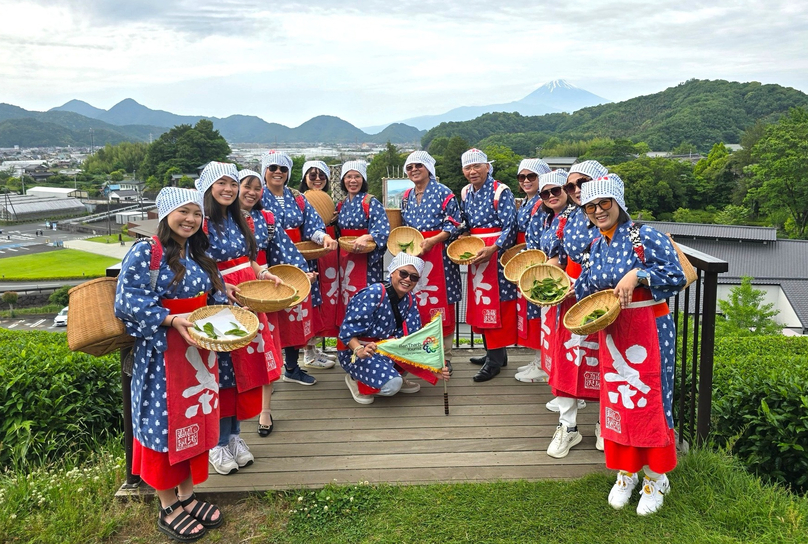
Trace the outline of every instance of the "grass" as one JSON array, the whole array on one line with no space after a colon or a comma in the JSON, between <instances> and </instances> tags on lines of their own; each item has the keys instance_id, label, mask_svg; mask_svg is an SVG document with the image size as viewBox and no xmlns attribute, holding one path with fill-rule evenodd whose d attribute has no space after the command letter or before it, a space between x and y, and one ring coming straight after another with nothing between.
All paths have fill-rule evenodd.
<instances>
[{"instance_id":1,"label":"grass","mask_svg":"<svg viewBox=\"0 0 808 544\"><path fill-rule=\"evenodd\" d=\"M46 280L87 279L104 276L106 268L119 262L121 260L80 251L68 249L23 256L17 256L0 259L0 279L7 281Z\"/></svg>"},{"instance_id":2,"label":"grass","mask_svg":"<svg viewBox=\"0 0 808 544\"><path fill-rule=\"evenodd\" d=\"M266 493L223 506L227 523L209 533L207 542L301 543L326 542L343 543L366 542L427 543L482 542L635 543L662 542L771 543L804 543L808 537L808 498L796 496L779 487L765 486L724 454L699 449L681 458L679 467L670 474L672 489L661 512L643 519L635 514L636 498L622 511L614 511L605 503L614 475L601 473L570 481L521 482L416 486L363 485L328 486L324 489ZM30 475L7 473L0 475L0 542L104 542L142 544L165 543L167 539L156 530L156 505L134 501L121 503L112 497L123 476L122 450L119 444L104 446L87 467L64 466L32 471Z\"/></svg>"},{"instance_id":3,"label":"grass","mask_svg":"<svg viewBox=\"0 0 808 544\"><path fill-rule=\"evenodd\" d=\"M98 236L86 239L86 241L109 244L112 243L119 243L118 236L116 233L116 235L106 236ZM123 242L129 242L135 240L135 238L128 235L122 235Z\"/></svg>"},{"instance_id":4,"label":"grass","mask_svg":"<svg viewBox=\"0 0 808 544\"><path fill-rule=\"evenodd\" d=\"M39 307L21 308L14 308L13 313L9 310L0 310L0 318L20 317L30 315L41 315L58 313L65 306L61 305L50 304L48 305Z\"/></svg>"}]
</instances>

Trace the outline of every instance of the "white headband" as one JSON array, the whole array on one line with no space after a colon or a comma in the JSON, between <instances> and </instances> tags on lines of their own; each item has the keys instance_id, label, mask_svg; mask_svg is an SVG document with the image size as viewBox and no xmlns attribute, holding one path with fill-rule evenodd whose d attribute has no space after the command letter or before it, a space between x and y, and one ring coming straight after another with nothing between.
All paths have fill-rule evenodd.
<instances>
[{"instance_id":1,"label":"white headband","mask_svg":"<svg viewBox=\"0 0 808 544\"><path fill-rule=\"evenodd\" d=\"M198 205L204 217L204 198L202 192L192 189L187 189L175 187L164 187L158 194L155 200L158 212L158 220L160 221L173 211L186 204L192 203Z\"/></svg>"}]
</instances>

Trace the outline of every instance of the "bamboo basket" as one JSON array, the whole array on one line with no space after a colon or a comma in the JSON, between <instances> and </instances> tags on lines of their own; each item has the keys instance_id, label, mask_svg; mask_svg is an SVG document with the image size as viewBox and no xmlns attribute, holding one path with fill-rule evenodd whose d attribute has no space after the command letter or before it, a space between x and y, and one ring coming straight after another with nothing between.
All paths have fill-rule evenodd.
<instances>
[{"instance_id":1,"label":"bamboo basket","mask_svg":"<svg viewBox=\"0 0 808 544\"><path fill-rule=\"evenodd\" d=\"M390 228L394 229L403 225L403 221L402 217L401 210L396 208L385 208L385 211L388 217L388 220L390 224Z\"/></svg>"},{"instance_id":2,"label":"bamboo basket","mask_svg":"<svg viewBox=\"0 0 808 544\"><path fill-rule=\"evenodd\" d=\"M503 274L506 280L518 286L522 273L529 267L538 264L544 264L547 260L547 256L543 251L536 249L529 249L516 255L504 265Z\"/></svg>"},{"instance_id":3,"label":"bamboo basket","mask_svg":"<svg viewBox=\"0 0 808 544\"><path fill-rule=\"evenodd\" d=\"M322 246L311 241L296 242L295 245L305 260L317 260L335 250Z\"/></svg>"},{"instance_id":4,"label":"bamboo basket","mask_svg":"<svg viewBox=\"0 0 808 544\"><path fill-rule=\"evenodd\" d=\"M67 336L69 348L74 351L79 351L99 357L133 344L134 338L127 334L123 322L114 317L114 303L117 278L103 277L86 282L72 288L68 292L69 298Z\"/></svg>"},{"instance_id":5,"label":"bamboo basket","mask_svg":"<svg viewBox=\"0 0 808 544\"><path fill-rule=\"evenodd\" d=\"M692 264L676 242L672 238L670 233L666 233L671 242L677 254L686 279L686 283L682 290L684 290L697 280L698 276L696 271Z\"/></svg>"},{"instance_id":6,"label":"bamboo basket","mask_svg":"<svg viewBox=\"0 0 808 544\"><path fill-rule=\"evenodd\" d=\"M595 333L606 328L616 320L621 310L618 297L614 293L613 289L608 289L591 294L575 304L567 311L564 317L564 326L574 334L585 336ZM581 324L584 318L595 310L606 310L605 314L599 318L586 324Z\"/></svg>"},{"instance_id":7,"label":"bamboo basket","mask_svg":"<svg viewBox=\"0 0 808 544\"><path fill-rule=\"evenodd\" d=\"M341 236L338 241L340 248L344 251L349 253L364 254L370 253L377 248L376 242L370 241L363 250L355 250L353 246L354 241L359 237L355 236Z\"/></svg>"},{"instance_id":8,"label":"bamboo basket","mask_svg":"<svg viewBox=\"0 0 808 544\"><path fill-rule=\"evenodd\" d=\"M502 255L500 259L500 263L503 267L516 255L527 248L525 243L519 243L506 250Z\"/></svg>"},{"instance_id":9,"label":"bamboo basket","mask_svg":"<svg viewBox=\"0 0 808 544\"><path fill-rule=\"evenodd\" d=\"M240 303L254 311L258 312L269 313L276 312L287 308L297 295L297 289L287 284L283 284L276 285L274 281L260 280L254 280L241 283L238 287L240 291L236 296Z\"/></svg>"},{"instance_id":10,"label":"bamboo basket","mask_svg":"<svg viewBox=\"0 0 808 544\"><path fill-rule=\"evenodd\" d=\"M292 287L297 290L296 297L292 299L287 307L291 308L300 304L309 296L311 288L311 284L305 272L295 266L286 264L279 264L268 268L269 272L281 278L283 283Z\"/></svg>"},{"instance_id":11,"label":"bamboo basket","mask_svg":"<svg viewBox=\"0 0 808 544\"><path fill-rule=\"evenodd\" d=\"M421 244L424 240L422 233L414 228L406 226L400 226L393 229L388 237L387 248L390 253L394 256L403 251L411 255L419 255L421 252ZM401 250L399 244L406 244L412 241L412 245L405 250Z\"/></svg>"},{"instance_id":12,"label":"bamboo basket","mask_svg":"<svg viewBox=\"0 0 808 544\"><path fill-rule=\"evenodd\" d=\"M469 252L476 256L479 251L485 247L485 242L480 238L473 236L469 236L465 237L459 238L451 243L447 248L447 257L453 262L460 265L468 264L473 258L473 257L465 259L459 257L464 253Z\"/></svg>"},{"instance_id":13,"label":"bamboo basket","mask_svg":"<svg viewBox=\"0 0 808 544\"><path fill-rule=\"evenodd\" d=\"M333 221L335 216L335 205L330 195L324 191L320 190L309 190L303 193L303 194L306 199L318 213L326 226L330 225Z\"/></svg>"},{"instance_id":14,"label":"bamboo basket","mask_svg":"<svg viewBox=\"0 0 808 544\"><path fill-rule=\"evenodd\" d=\"M523 296L533 304L541 306L553 306L559 304L569 295L571 287L571 283L569 278L564 271L554 265L544 264L538 264L525 269L520 277L518 285ZM561 287L566 287L567 293L559 298L551 301L545 301L532 298L530 292L534 280L542 281L543 279L552 277L554 279L562 279Z\"/></svg>"},{"instance_id":15,"label":"bamboo basket","mask_svg":"<svg viewBox=\"0 0 808 544\"><path fill-rule=\"evenodd\" d=\"M259 329L259 321L257 316L253 313L245 309L236 306L222 305L200 307L189 315L188 320L192 322L209 317L224 309L230 309L236 318L244 327L249 332L246 336L233 339L213 339L201 333L192 327L188 328L188 332L201 348L212 351L221 352L230 352L244 347L250 344L257 334Z\"/></svg>"}]
</instances>

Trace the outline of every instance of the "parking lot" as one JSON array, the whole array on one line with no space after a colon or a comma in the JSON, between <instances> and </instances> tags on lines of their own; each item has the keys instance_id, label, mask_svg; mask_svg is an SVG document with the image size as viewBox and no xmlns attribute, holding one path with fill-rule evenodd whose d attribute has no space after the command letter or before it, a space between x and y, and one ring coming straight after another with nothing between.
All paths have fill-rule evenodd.
<instances>
[{"instance_id":1,"label":"parking lot","mask_svg":"<svg viewBox=\"0 0 808 544\"><path fill-rule=\"evenodd\" d=\"M66 326L57 327L53 325L53 321L55 314L47 316L38 316L14 318L4 318L0 319L0 327L13 330L45 330L53 332L66 332Z\"/></svg>"}]
</instances>

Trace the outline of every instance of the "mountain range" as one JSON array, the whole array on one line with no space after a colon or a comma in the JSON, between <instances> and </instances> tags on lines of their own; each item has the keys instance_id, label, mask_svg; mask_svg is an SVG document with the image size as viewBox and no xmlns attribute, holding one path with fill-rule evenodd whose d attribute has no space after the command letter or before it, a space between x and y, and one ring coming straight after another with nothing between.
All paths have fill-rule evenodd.
<instances>
[{"instance_id":1,"label":"mountain range","mask_svg":"<svg viewBox=\"0 0 808 544\"><path fill-rule=\"evenodd\" d=\"M548 82L520 100L506 103L477 106L462 106L438 115L428 115L405 119L398 122L424 130L428 130L444 122L455 122L471 120L487 113L498 112L519 113L524 116L533 116L563 112L571 113L580 109L610 102L610 101L569 83L562 79ZM374 133L384 129L390 125L380 125L362 128L365 132Z\"/></svg>"}]
</instances>

